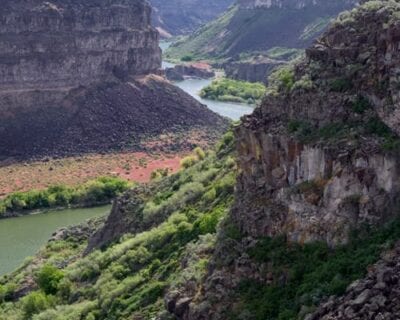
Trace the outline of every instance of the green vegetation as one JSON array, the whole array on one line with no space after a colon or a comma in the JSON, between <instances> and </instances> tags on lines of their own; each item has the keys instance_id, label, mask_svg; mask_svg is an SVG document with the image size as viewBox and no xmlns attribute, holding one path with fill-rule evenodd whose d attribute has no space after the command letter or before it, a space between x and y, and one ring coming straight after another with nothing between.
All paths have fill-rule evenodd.
<instances>
[{"instance_id":1,"label":"green vegetation","mask_svg":"<svg viewBox=\"0 0 400 320\"><path fill-rule=\"evenodd\" d=\"M131 191L145 201L144 205L132 203L123 208L125 222L150 220L151 224L137 233L123 235L120 240L107 247L93 252L85 257L80 256L88 241L73 237L50 242L33 258L11 275L0 278L0 319L15 320L33 319L38 320L110 320L151 319L159 316L163 319L170 319L165 314L163 297L167 288L182 285L188 281L200 282L206 274L208 261L215 243L215 234L219 223L226 215L232 202L236 175L232 158L233 136L229 131L214 151L205 152L199 148L194 151L196 163L173 175L155 181L146 187L138 185ZM14 302L15 294L25 285L27 279L33 279L38 287L24 298ZM184 258L186 266L181 265ZM55 267L62 265L62 270Z\"/></svg>"},{"instance_id":2,"label":"green vegetation","mask_svg":"<svg viewBox=\"0 0 400 320\"><path fill-rule=\"evenodd\" d=\"M301 36L300 37L301 40L307 40L315 38L318 34L319 34L327 27L331 20L331 18L329 17L318 17L317 19L305 27Z\"/></svg>"},{"instance_id":3,"label":"green vegetation","mask_svg":"<svg viewBox=\"0 0 400 320\"><path fill-rule=\"evenodd\" d=\"M251 312L254 320L274 319L287 320L302 318L305 314L299 315L300 310L313 310L321 300L332 295L343 294L346 288L351 282L364 276L367 267L378 260L382 251L393 246L398 239L400 232L400 220L398 220L381 229L365 229L354 233L349 245L341 246L334 250L329 248L325 243L314 243L302 245L292 243L288 244L284 237L268 238L259 241L258 245L249 251L250 256L257 262L267 263L269 269L273 274L273 284L269 286L264 285L252 280L246 280L241 283L238 294L241 302L239 309ZM232 319L240 319L240 312L238 312Z\"/></svg>"},{"instance_id":4,"label":"green vegetation","mask_svg":"<svg viewBox=\"0 0 400 320\"><path fill-rule=\"evenodd\" d=\"M295 59L299 57L305 52L301 49L292 48L278 47L273 47L266 52L267 56L273 59L280 60L291 60Z\"/></svg>"},{"instance_id":5,"label":"green vegetation","mask_svg":"<svg viewBox=\"0 0 400 320\"><path fill-rule=\"evenodd\" d=\"M352 84L351 80L343 78L337 78L339 79L335 79L330 82L330 87L332 91L337 92L344 92L349 90L352 88Z\"/></svg>"},{"instance_id":6,"label":"green vegetation","mask_svg":"<svg viewBox=\"0 0 400 320\"><path fill-rule=\"evenodd\" d=\"M295 83L294 72L294 67L291 63L289 65L281 67L271 74L269 78L269 86L278 88L278 90L281 90L290 91L293 87Z\"/></svg>"},{"instance_id":7,"label":"green vegetation","mask_svg":"<svg viewBox=\"0 0 400 320\"><path fill-rule=\"evenodd\" d=\"M64 185L53 186L43 190L36 190L25 192L20 192L12 193L0 201L0 214L19 212L26 210L33 210L53 208L58 207L81 206L92 206L110 201L117 196L131 187L131 183L122 179L114 177L103 177L90 181L82 185L74 187L62 186Z\"/></svg>"},{"instance_id":8,"label":"green vegetation","mask_svg":"<svg viewBox=\"0 0 400 320\"><path fill-rule=\"evenodd\" d=\"M259 103L265 94L266 90L265 85L261 83L252 83L224 78L213 81L214 82L201 90L200 95L203 98L227 102L227 101L239 103L243 103L254 104Z\"/></svg>"}]
</instances>

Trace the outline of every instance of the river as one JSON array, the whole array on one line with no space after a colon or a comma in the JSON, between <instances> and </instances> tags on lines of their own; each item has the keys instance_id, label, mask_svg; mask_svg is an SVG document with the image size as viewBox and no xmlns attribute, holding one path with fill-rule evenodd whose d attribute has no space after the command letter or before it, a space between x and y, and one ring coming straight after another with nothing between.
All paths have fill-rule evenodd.
<instances>
[{"instance_id":1,"label":"river","mask_svg":"<svg viewBox=\"0 0 400 320\"><path fill-rule=\"evenodd\" d=\"M210 109L215 112L221 115L229 118L233 120L239 120L243 115L252 113L255 107L245 104L231 103L221 102L207 99L203 99L199 96L200 90L212 83L212 79L187 79L183 81L175 82L174 84L182 89L199 101L204 104ZM169 42L161 41L160 44L161 49L164 50L168 48L170 44ZM164 61L163 61L162 66L164 68L173 67L174 64Z\"/></svg>"},{"instance_id":2,"label":"river","mask_svg":"<svg viewBox=\"0 0 400 320\"><path fill-rule=\"evenodd\" d=\"M0 275L10 272L14 270L23 263L26 258L33 255L44 245L54 232L59 228L72 225L76 225L83 222L88 219L101 216L107 214L110 210L111 206L103 206L94 208L61 210L57 211L50 211L46 213L13 218L4 219L0 220Z\"/></svg>"},{"instance_id":3,"label":"river","mask_svg":"<svg viewBox=\"0 0 400 320\"><path fill-rule=\"evenodd\" d=\"M55 230L62 227L79 224L87 219L107 214L109 212L110 206L96 208L55 211L51 211L47 213L0 220L0 275L10 272L22 264L25 258L34 255L46 242ZM179 87L212 110L217 113L233 120L238 120L242 115L249 114L253 111L253 107L249 105L232 103L227 103L204 99L199 96L201 89L210 84L213 80L195 79L188 79L183 81L174 83ZM175 66L173 64L163 61L163 68ZM168 43L163 42L159 45L163 50L168 47Z\"/></svg>"}]
</instances>

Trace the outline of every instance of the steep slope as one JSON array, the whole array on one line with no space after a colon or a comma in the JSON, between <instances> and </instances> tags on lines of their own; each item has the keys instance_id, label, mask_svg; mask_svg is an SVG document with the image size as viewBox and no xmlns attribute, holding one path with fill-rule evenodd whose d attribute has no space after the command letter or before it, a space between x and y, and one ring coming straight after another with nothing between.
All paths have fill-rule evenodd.
<instances>
[{"instance_id":1,"label":"steep slope","mask_svg":"<svg viewBox=\"0 0 400 320\"><path fill-rule=\"evenodd\" d=\"M232 4L234 0L217 0L219 1L203 0L150 0L154 10L153 15L153 24L159 30L162 37L167 37L188 34L192 32L204 24L214 19L228 8Z\"/></svg>"},{"instance_id":2,"label":"steep slope","mask_svg":"<svg viewBox=\"0 0 400 320\"><path fill-rule=\"evenodd\" d=\"M221 58L234 57L242 53L261 51L265 52L275 47L288 48L305 48L325 29L331 19L344 10L351 8L357 2L350 0L330 1L326 0L310 1L285 0L267 1L242 0L229 9L225 14L196 31L193 35L183 39L172 46L167 53L168 57L179 57L190 55L196 58Z\"/></svg>"},{"instance_id":3,"label":"steep slope","mask_svg":"<svg viewBox=\"0 0 400 320\"><path fill-rule=\"evenodd\" d=\"M76 0L47 2L38 0L7 1L2 4L0 20L0 157L28 157L72 154L81 152L104 151L129 146L139 148L141 140L163 133L178 133L197 126L211 131L226 127L223 120L180 90L160 78L154 76L142 78L153 73L158 73L161 66L161 52L158 41L158 33L150 24L151 9L147 2L140 0L119 0L111 3L105 0L80 1Z\"/></svg>"},{"instance_id":4,"label":"steep slope","mask_svg":"<svg viewBox=\"0 0 400 320\"><path fill-rule=\"evenodd\" d=\"M306 50L306 58L292 66L280 70L271 77L269 93L252 115L245 117L235 131L237 143L239 173L234 205L229 217L221 227L214 256L211 260L206 280L196 287L197 291L184 286L179 287L176 295L167 296L167 303L178 319L302 319L329 296L344 294L348 285L365 274L366 268L378 260L381 253L392 247L399 239L398 199L400 190L398 180L400 166L398 106L399 22L400 3L393 1L369 1L354 11L343 14L314 46ZM396 270L392 264L397 261L398 250L394 250L389 262L382 261L366 279L349 287L345 297L331 300L306 319L396 319L397 312L390 300L398 287ZM173 308L182 299L191 301L182 308ZM382 264L387 276L384 281L380 268Z\"/></svg>"},{"instance_id":5,"label":"steep slope","mask_svg":"<svg viewBox=\"0 0 400 320\"><path fill-rule=\"evenodd\" d=\"M233 145L232 132L217 146L216 153L211 152L205 157L200 151L194 165L170 177L144 185L138 185L115 202L111 214L101 226L96 222L62 230L56 233L48 244L33 258L12 274L0 279L0 320L41 319L63 320L94 319L120 320L135 319L172 319L164 307L163 296L167 287L174 284L200 281L214 246L216 227L220 219L225 216L232 202L235 179L234 162L231 156ZM39 278L54 279L51 285L44 287ZM54 265L63 270L58 272L48 265ZM87 256L81 257L88 243ZM102 247L101 251L92 249Z\"/></svg>"}]
</instances>

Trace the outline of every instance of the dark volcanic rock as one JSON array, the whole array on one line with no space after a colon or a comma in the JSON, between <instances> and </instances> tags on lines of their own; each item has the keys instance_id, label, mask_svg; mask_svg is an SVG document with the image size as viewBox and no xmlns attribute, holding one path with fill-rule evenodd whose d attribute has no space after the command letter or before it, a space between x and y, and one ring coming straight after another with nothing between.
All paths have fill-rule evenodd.
<instances>
[{"instance_id":1,"label":"dark volcanic rock","mask_svg":"<svg viewBox=\"0 0 400 320\"><path fill-rule=\"evenodd\" d=\"M370 320L394 320L400 318L400 298L399 294L400 290L400 246L398 243L396 248L392 251L385 254L381 260L369 269L368 275L364 279L356 281L348 287L345 295L337 298L333 297L319 307L317 311L305 318L307 320L351 320L355 319Z\"/></svg>"},{"instance_id":2,"label":"dark volcanic rock","mask_svg":"<svg viewBox=\"0 0 400 320\"><path fill-rule=\"evenodd\" d=\"M195 129L207 130L211 139L218 137L217 132L223 132L227 127L228 121L223 119L219 116L181 90L160 77L154 75L126 82L106 82L88 87L73 89L68 95L58 106L51 107L45 106L33 112L25 109L17 109L18 116L0 118L0 155L11 157L21 157L55 155L62 156L90 152L97 152L127 148L135 150L143 150L142 139L149 138L165 133L178 133Z\"/></svg>"},{"instance_id":3,"label":"dark volcanic rock","mask_svg":"<svg viewBox=\"0 0 400 320\"><path fill-rule=\"evenodd\" d=\"M172 68L167 68L165 71L166 78L172 81L180 81L185 79L185 77L206 79L211 78L215 76L215 72L212 71L210 66L199 63L197 64L177 65Z\"/></svg>"},{"instance_id":4,"label":"dark volcanic rock","mask_svg":"<svg viewBox=\"0 0 400 320\"><path fill-rule=\"evenodd\" d=\"M53 156L118 149L125 147L140 149L142 140L165 132L174 133L198 126L204 129L224 128L224 121L182 91L174 87L162 79L155 76L144 78L147 74L158 73L161 66L161 52L158 42L158 33L150 24L150 7L144 0L94 0L86 1L70 0L66 1L56 0L48 2L38 0L16 1L7 0L2 3L0 18L0 157L39 157L47 155Z\"/></svg>"},{"instance_id":5,"label":"dark volcanic rock","mask_svg":"<svg viewBox=\"0 0 400 320\"><path fill-rule=\"evenodd\" d=\"M265 57L260 57L245 61L230 61L223 64L222 66L224 70L227 77L233 79L237 80L241 80L251 82L259 82L266 83L269 75L278 67L287 62L283 61L275 60Z\"/></svg>"}]
</instances>

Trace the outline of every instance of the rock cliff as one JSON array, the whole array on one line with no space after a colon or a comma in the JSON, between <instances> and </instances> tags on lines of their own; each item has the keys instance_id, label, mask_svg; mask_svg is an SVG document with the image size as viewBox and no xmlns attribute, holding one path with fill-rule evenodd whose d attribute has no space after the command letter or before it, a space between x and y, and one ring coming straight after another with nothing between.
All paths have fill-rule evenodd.
<instances>
[{"instance_id":1,"label":"rock cliff","mask_svg":"<svg viewBox=\"0 0 400 320\"><path fill-rule=\"evenodd\" d=\"M1 157L20 156L25 157L49 155L59 155L82 152L103 151L129 146L140 147L140 141L166 131L179 132L193 126L206 126L213 131L223 120L199 104L183 92L157 77L143 78L152 73L158 73L161 66L161 52L158 42L158 32L150 25L151 8L147 2L140 0L119 0L111 2L106 0L79 1L75 0L46 2L38 0L12 1L3 1L0 16L0 151Z\"/></svg>"},{"instance_id":2,"label":"rock cliff","mask_svg":"<svg viewBox=\"0 0 400 320\"><path fill-rule=\"evenodd\" d=\"M386 227L387 223L398 218L400 156L399 152L398 83L399 47L400 40L398 15L400 11L400 3L395 1L370 1L355 10L341 14L328 31L306 51L306 57L301 61L281 69L270 77L269 91L262 104L235 129L239 172L235 195L235 202L228 218L221 226L216 248L205 279L193 289L183 286L166 296L166 304L179 319L225 319L234 314L234 319L288 319L303 318L311 311L310 306L328 297L330 291L322 287L331 281L327 273L313 284L317 289L307 296L305 287L314 275L307 274L308 262L315 268L319 260L297 262L299 252L321 244L334 254L342 255L345 250L361 245L354 240L354 235L369 232L360 243L372 242L375 230ZM396 319L398 313L393 298L398 287L397 274L398 246L389 256L371 269L367 278L350 286L343 298L332 298L306 319ZM327 270L335 276L331 289L352 272L338 271L334 262L328 262ZM364 266L376 261L378 253L385 250L384 245L365 255L369 260L363 262ZM392 242L389 231L380 235L382 241ZM349 268L351 262L347 261L344 265Z\"/></svg>"},{"instance_id":3,"label":"rock cliff","mask_svg":"<svg viewBox=\"0 0 400 320\"><path fill-rule=\"evenodd\" d=\"M153 18L153 22L154 24L160 32L161 36L167 38L173 36L185 34L189 34L194 31L202 25L214 19L228 8L235 0L220 0L216 1L210 0L150 0L151 3L154 9Z\"/></svg>"}]
</instances>

